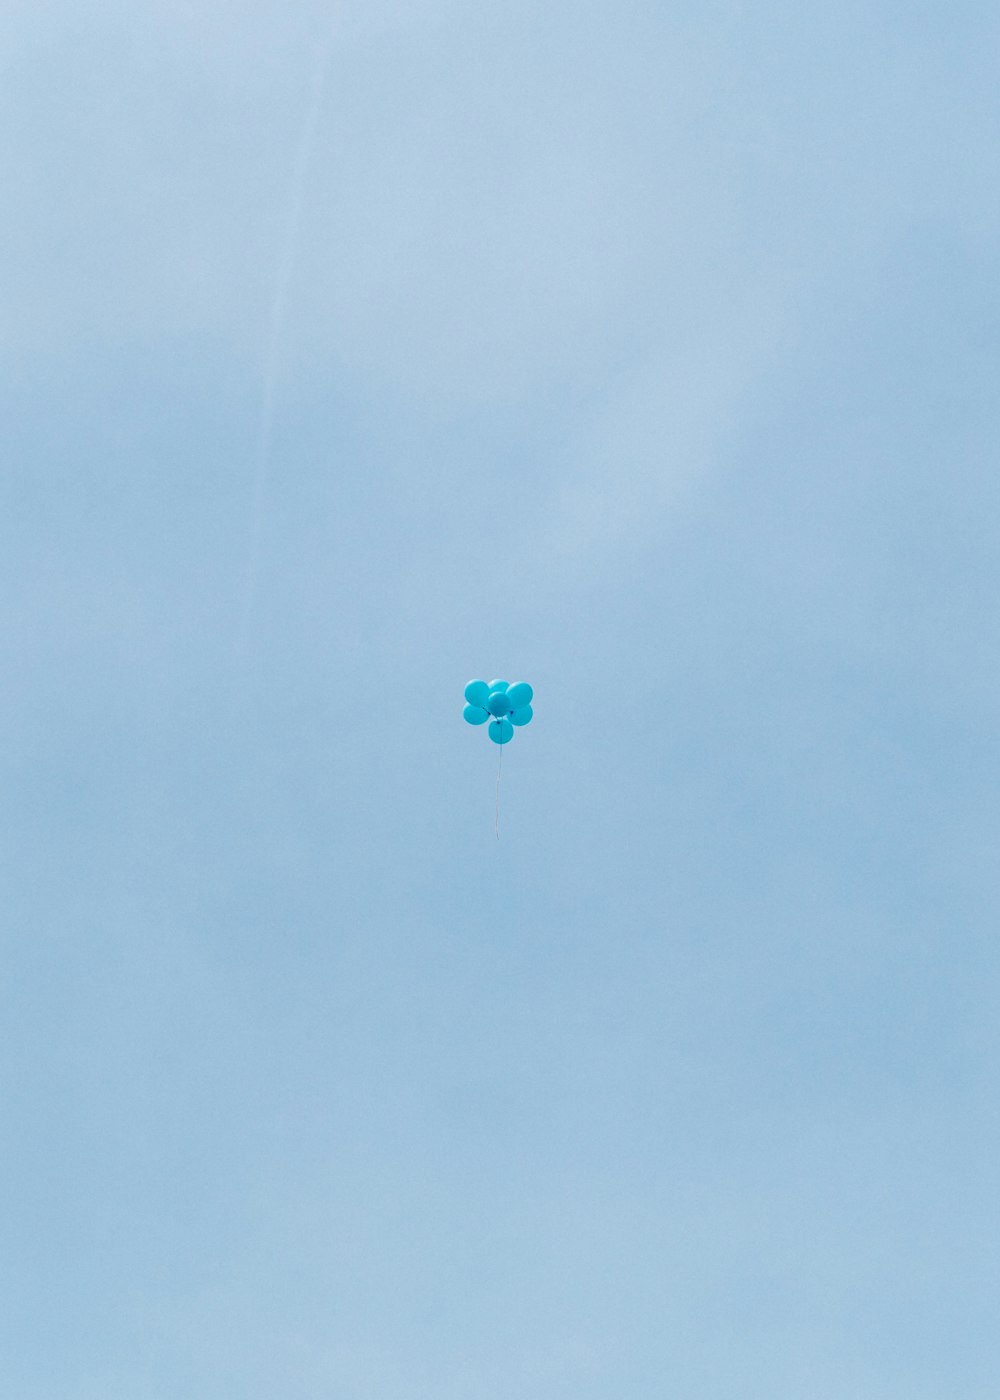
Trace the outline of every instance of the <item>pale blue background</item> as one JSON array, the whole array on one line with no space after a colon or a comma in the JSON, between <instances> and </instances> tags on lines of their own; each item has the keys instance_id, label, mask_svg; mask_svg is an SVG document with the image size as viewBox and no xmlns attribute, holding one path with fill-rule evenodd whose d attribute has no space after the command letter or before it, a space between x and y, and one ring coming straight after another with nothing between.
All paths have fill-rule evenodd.
<instances>
[{"instance_id":1,"label":"pale blue background","mask_svg":"<svg viewBox=\"0 0 1000 1400\"><path fill-rule=\"evenodd\" d=\"M992 3L597 0L475 4L458 1L19 0L4 10L0 104L2 722L0 1394L19 1400L989 1400L1000 1396L1000 958L997 945L1000 537L1000 19ZM461 721L462 685L474 674L532 681L537 717L504 754L504 839L492 834L496 749Z\"/></svg>"}]
</instances>

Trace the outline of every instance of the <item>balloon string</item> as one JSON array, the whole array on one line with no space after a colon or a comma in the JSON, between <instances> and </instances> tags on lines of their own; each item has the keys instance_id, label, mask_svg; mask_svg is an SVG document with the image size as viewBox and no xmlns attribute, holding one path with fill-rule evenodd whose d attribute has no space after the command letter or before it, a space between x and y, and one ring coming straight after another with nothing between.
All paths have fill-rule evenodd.
<instances>
[{"instance_id":1,"label":"balloon string","mask_svg":"<svg viewBox=\"0 0 1000 1400\"><path fill-rule=\"evenodd\" d=\"M495 827L496 839L500 841L500 799L502 768L503 742L499 746L500 750L496 790L496 806Z\"/></svg>"}]
</instances>

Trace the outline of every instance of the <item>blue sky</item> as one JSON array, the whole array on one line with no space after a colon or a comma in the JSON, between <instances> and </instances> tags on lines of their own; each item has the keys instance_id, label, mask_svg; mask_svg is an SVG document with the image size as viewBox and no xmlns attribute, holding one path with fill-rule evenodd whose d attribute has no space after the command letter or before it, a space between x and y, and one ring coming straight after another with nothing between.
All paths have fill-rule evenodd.
<instances>
[{"instance_id":1,"label":"blue sky","mask_svg":"<svg viewBox=\"0 0 1000 1400\"><path fill-rule=\"evenodd\" d=\"M735 4L204 3L10 5L0 82L3 701L0 1369L15 1400L844 1400L994 1400L1000 1388L998 1239L998 694L1000 22L993 6ZM537 719L505 752L502 841L492 834L496 749L460 721L463 683L474 674L532 681Z\"/></svg>"}]
</instances>

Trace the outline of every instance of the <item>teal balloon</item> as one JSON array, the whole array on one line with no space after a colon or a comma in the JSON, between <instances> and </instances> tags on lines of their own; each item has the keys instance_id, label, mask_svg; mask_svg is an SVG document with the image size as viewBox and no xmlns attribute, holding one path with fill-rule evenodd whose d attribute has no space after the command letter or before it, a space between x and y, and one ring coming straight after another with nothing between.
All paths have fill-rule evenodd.
<instances>
[{"instance_id":1,"label":"teal balloon","mask_svg":"<svg viewBox=\"0 0 1000 1400\"><path fill-rule=\"evenodd\" d=\"M485 706L493 716L500 717L505 716L509 714L511 708L506 691L496 691L490 694Z\"/></svg>"},{"instance_id":2,"label":"teal balloon","mask_svg":"<svg viewBox=\"0 0 1000 1400\"><path fill-rule=\"evenodd\" d=\"M515 710L530 705L533 698L533 690L530 684L521 681L509 687L507 693L511 708Z\"/></svg>"},{"instance_id":3,"label":"teal balloon","mask_svg":"<svg viewBox=\"0 0 1000 1400\"><path fill-rule=\"evenodd\" d=\"M511 713L510 718L512 725L517 726L522 726L528 724L533 716L533 711L530 705L525 705L516 709Z\"/></svg>"},{"instance_id":4,"label":"teal balloon","mask_svg":"<svg viewBox=\"0 0 1000 1400\"><path fill-rule=\"evenodd\" d=\"M464 696L469 705L485 707L491 688L486 682L478 679L470 681L465 687Z\"/></svg>"},{"instance_id":5,"label":"teal balloon","mask_svg":"<svg viewBox=\"0 0 1000 1400\"><path fill-rule=\"evenodd\" d=\"M463 710L463 717L470 725L480 725L486 722L491 717L482 706L467 704Z\"/></svg>"},{"instance_id":6,"label":"teal balloon","mask_svg":"<svg viewBox=\"0 0 1000 1400\"><path fill-rule=\"evenodd\" d=\"M511 723L507 718L491 720L488 732L491 740L495 743L501 745L509 741L513 736L514 730Z\"/></svg>"},{"instance_id":7,"label":"teal balloon","mask_svg":"<svg viewBox=\"0 0 1000 1400\"><path fill-rule=\"evenodd\" d=\"M506 680L500 679L494 679L489 682L489 686L488 688L490 692L499 691L507 691L509 684Z\"/></svg>"}]
</instances>

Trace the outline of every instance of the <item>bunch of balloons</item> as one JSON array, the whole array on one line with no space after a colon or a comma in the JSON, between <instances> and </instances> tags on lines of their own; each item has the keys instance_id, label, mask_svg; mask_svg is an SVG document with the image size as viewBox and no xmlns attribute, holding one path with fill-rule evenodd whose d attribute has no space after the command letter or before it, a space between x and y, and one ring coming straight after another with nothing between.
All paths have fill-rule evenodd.
<instances>
[{"instance_id":1,"label":"bunch of balloons","mask_svg":"<svg viewBox=\"0 0 1000 1400\"><path fill-rule=\"evenodd\" d=\"M473 726L489 722L489 738L501 746L513 737L514 727L529 724L533 714L531 706L533 691L529 683L521 682L511 685L503 679L495 679L488 683L481 680L472 680L465 686L464 695L467 702L463 711L464 719Z\"/></svg>"}]
</instances>

